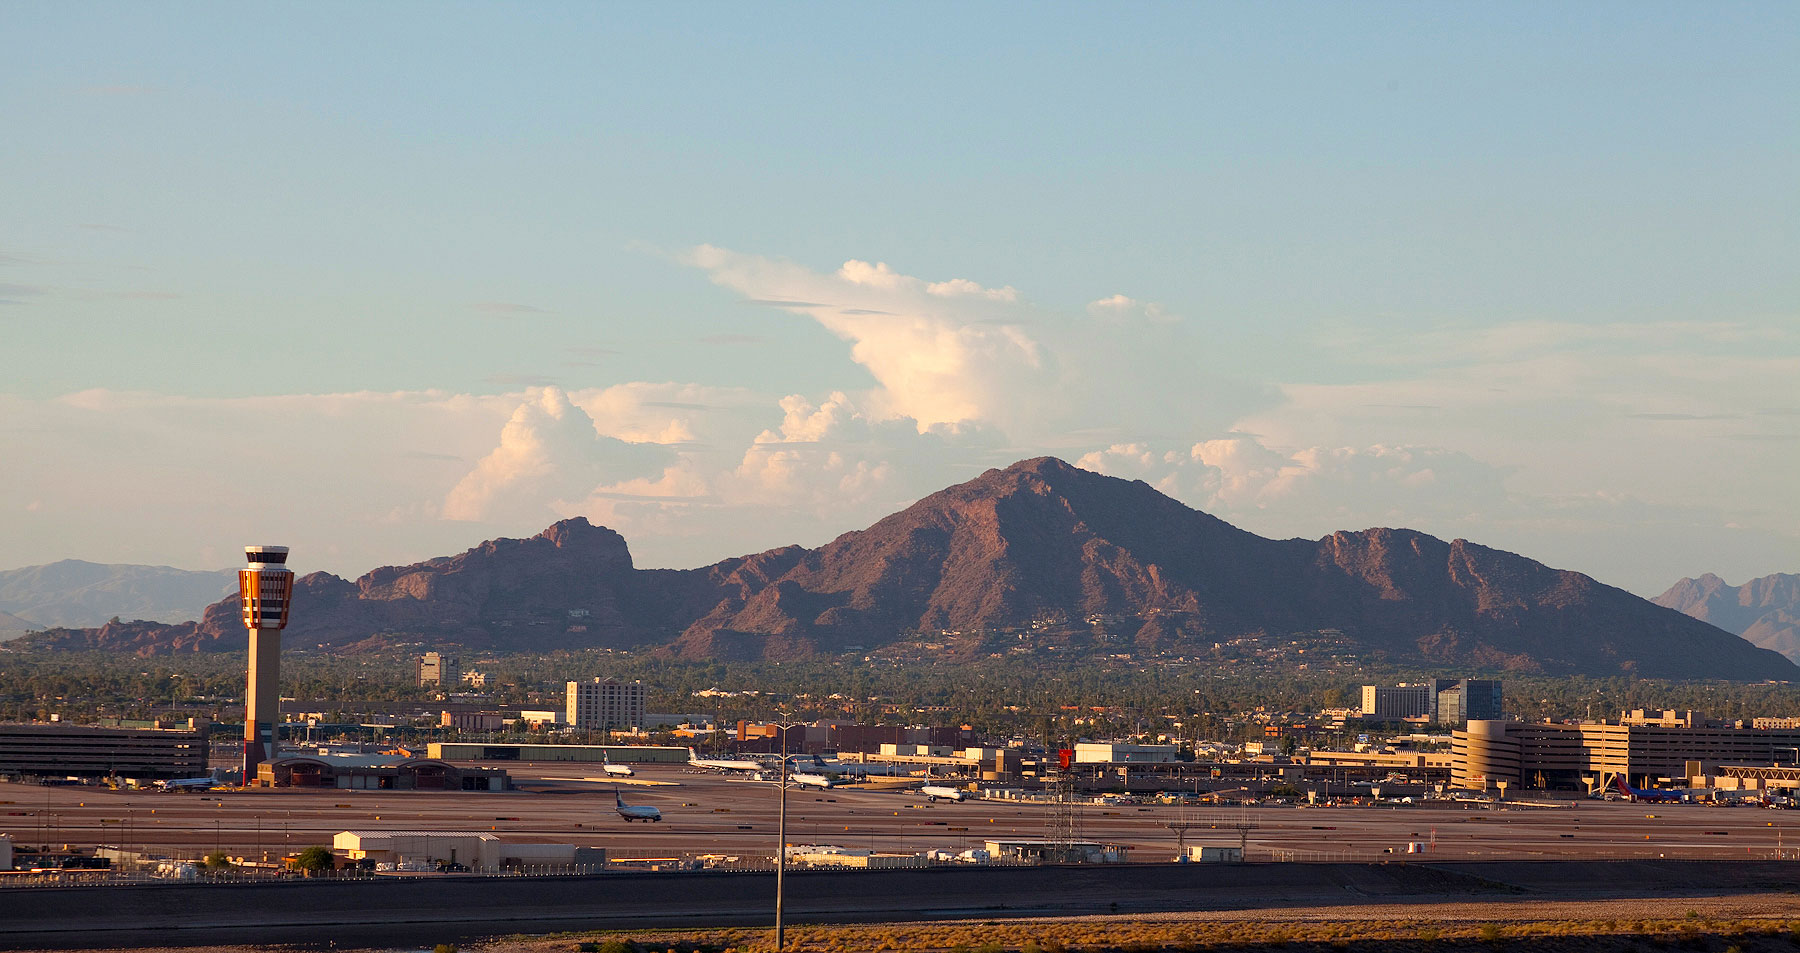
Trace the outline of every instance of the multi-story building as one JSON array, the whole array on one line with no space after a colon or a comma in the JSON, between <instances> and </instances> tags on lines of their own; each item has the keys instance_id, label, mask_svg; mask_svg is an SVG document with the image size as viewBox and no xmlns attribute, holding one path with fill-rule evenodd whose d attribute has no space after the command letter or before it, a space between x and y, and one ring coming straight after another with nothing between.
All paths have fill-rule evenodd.
<instances>
[{"instance_id":1,"label":"multi-story building","mask_svg":"<svg viewBox=\"0 0 1800 953\"><path fill-rule=\"evenodd\" d=\"M453 684L458 681L460 670L457 658L434 651L425 653L419 660L417 668L419 686Z\"/></svg>"},{"instance_id":2,"label":"multi-story building","mask_svg":"<svg viewBox=\"0 0 1800 953\"><path fill-rule=\"evenodd\" d=\"M206 774L208 767L208 742L203 731L126 730L58 725L0 725L0 775L156 778L184 778Z\"/></svg>"},{"instance_id":3,"label":"multi-story building","mask_svg":"<svg viewBox=\"0 0 1800 953\"><path fill-rule=\"evenodd\" d=\"M633 728L644 724L646 711L646 691L641 682L621 682L611 678L596 678L586 682L570 681L566 683L566 723L579 730L604 730L618 728Z\"/></svg>"},{"instance_id":4,"label":"multi-story building","mask_svg":"<svg viewBox=\"0 0 1800 953\"><path fill-rule=\"evenodd\" d=\"M1439 689L1435 695L1431 721L1435 724L1462 724L1472 720L1489 720L1502 718L1502 682L1495 680L1481 680L1464 678Z\"/></svg>"},{"instance_id":5,"label":"multi-story building","mask_svg":"<svg viewBox=\"0 0 1800 953\"><path fill-rule=\"evenodd\" d=\"M1462 787L1483 788L1503 782L1517 788L1559 787L1598 790L1620 776L1641 787L1665 779L1683 780L1721 765L1772 764L1779 758L1794 760L1793 753L1800 745L1800 728L1760 729L1713 721L1691 712L1635 712L1623 714L1621 723L1585 722L1574 724L1473 720L1452 735L1452 784Z\"/></svg>"},{"instance_id":6,"label":"multi-story building","mask_svg":"<svg viewBox=\"0 0 1800 953\"><path fill-rule=\"evenodd\" d=\"M1397 686L1363 685L1362 690L1362 717L1376 720L1423 720L1438 724L1459 724L1474 719L1497 719L1502 717L1503 694L1501 681L1493 680L1440 678L1420 683L1403 683Z\"/></svg>"}]
</instances>

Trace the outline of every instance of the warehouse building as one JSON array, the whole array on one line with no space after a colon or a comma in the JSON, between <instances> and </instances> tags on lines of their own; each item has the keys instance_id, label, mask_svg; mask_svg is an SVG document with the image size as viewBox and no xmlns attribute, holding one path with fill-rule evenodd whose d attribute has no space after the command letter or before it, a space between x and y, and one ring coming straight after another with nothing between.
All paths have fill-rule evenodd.
<instances>
[{"instance_id":1,"label":"warehouse building","mask_svg":"<svg viewBox=\"0 0 1800 953\"><path fill-rule=\"evenodd\" d=\"M98 728L57 724L53 725L0 725L0 774L11 776L166 779L200 776L208 772L208 744L203 732Z\"/></svg>"},{"instance_id":2,"label":"warehouse building","mask_svg":"<svg viewBox=\"0 0 1800 953\"><path fill-rule=\"evenodd\" d=\"M333 852L353 862L381 865L392 864L394 869L403 869L458 864L476 872L493 871L510 868L543 868L566 869L588 867L605 867L607 856L605 850L568 844L511 842L486 832L424 831L341 831L333 837Z\"/></svg>"}]
</instances>

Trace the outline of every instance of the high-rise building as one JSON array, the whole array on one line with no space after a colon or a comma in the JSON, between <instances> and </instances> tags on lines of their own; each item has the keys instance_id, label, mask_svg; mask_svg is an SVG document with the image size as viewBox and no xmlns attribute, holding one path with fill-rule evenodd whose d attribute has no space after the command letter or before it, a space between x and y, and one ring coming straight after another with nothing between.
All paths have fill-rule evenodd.
<instances>
[{"instance_id":1,"label":"high-rise building","mask_svg":"<svg viewBox=\"0 0 1800 953\"><path fill-rule=\"evenodd\" d=\"M1502 718L1502 682L1495 680L1461 679L1439 689L1436 695L1431 721L1437 724L1462 724L1472 720L1489 720Z\"/></svg>"},{"instance_id":2,"label":"high-rise building","mask_svg":"<svg viewBox=\"0 0 1800 953\"><path fill-rule=\"evenodd\" d=\"M614 679L597 677L587 682L570 681L566 683L566 723L575 729L596 730L637 727L644 723L646 708L646 692L641 682L621 682Z\"/></svg>"},{"instance_id":3,"label":"high-rise building","mask_svg":"<svg viewBox=\"0 0 1800 953\"><path fill-rule=\"evenodd\" d=\"M1363 685L1362 690L1362 717L1379 720L1424 719L1435 724L1461 724L1473 719L1497 719L1502 717L1503 695L1501 682L1496 680L1438 678L1431 681L1390 686Z\"/></svg>"},{"instance_id":4,"label":"high-rise building","mask_svg":"<svg viewBox=\"0 0 1800 953\"><path fill-rule=\"evenodd\" d=\"M245 701L245 726L242 777L246 785L257 776L257 766L274 757L276 724L280 721L278 684L282 629L288 624L294 575L285 566L289 550L284 546L246 546L245 551L248 566L239 573L242 614L249 636L248 680Z\"/></svg>"},{"instance_id":5,"label":"high-rise building","mask_svg":"<svg viewBox=\"0 0 1800 953\"><path fill-rule=\"evenodd\" d=\"M433 651L424 654L417 663L418 684L422 686L429 685L456 684L460 670L458 658Z\"/></svg>"},{"instance_id":6,"label":"high-rise building","mask_svg":"<svg viewBox=\"0 0 1800 953\"><path fill-rule=\"evenodd\" d=\"M1435 681L1428 683L1402 683L1396 686L1363 685L1362 690L1362 713L1365 718L1380 720L1396 720L1425 717L1432 713L1439 686Z\"/></svg>"}]
</instances>

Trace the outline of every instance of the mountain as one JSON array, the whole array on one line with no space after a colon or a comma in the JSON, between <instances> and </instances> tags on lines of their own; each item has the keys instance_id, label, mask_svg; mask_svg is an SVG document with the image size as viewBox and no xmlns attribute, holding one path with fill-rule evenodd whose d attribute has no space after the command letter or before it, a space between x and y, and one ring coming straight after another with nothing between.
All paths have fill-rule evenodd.
<instances>
[{"instance_id":1,"label":"mountain","mask_svg":"<svg viewBox=\"0 0 1800 953\"><path fill-rule=\"evenodd\" d=\"M287 644L299 648L436 639L496 650L600 646L653 648L689 658L785 658L876 647L924 633L1017 629L1016 641L1038 627L1069 626L1096 614L1125 629L1140 651L1195 651L1238 636L1338 630L1356 650L1411 664L1551 673L1633 674L1645 677L1794 678L1796 665L1719 629L1577 574L1471 543L1394 528L1335 533L1320 540L1268 540L1187 507L1144 484L1083 471L1051 457L993 470L819 548L787 547L691 570L638 570L619 534L578 518L560 522L530 540L497 539L455 556L376 570L352 582L319 572L298 579ZM34 644L140 652L242 648L245 639L234 597L211 606L198 624L125 623L32 636Z\"/></svg>"},{"instance_id":2,"label":"mountain","mask_svg":"<svg viewBox=\"0 0 1800 953\"><path fill-rule=\"evenodd\" d=\"M1778 652L1800 663L1800 574L1771 574L1734 588L1716 575L1708 573L1698 578L1684 578L1653 601L1658 605L1673 609L1738 635L1758 646Z\"/></svg>"},{"instance_id":3,"label":"mountain","mask_svg":"<svg viewBox=\"0 0 1800 953\"><path fill-rule=\"evenodd\" d=\"M183 621L199 619L207 606L236 587L236 570L188 571L168 567L119 564L99 564L77 560L65 560L53 563L0 572L0 611L30 621L32 629L53 626L97 626L114 617Z\"/></svg>"},{"instance_id":4,"label":"mountain","mask_svg":"<svg viewBox=\"0 0 1800 953\"><path fill-rule=\"evenodd\" d=\"M4 642L24 635L28 632L45 628L43 626L4 612L0 610L0 642Z\"/></svg>"}]
</instances>

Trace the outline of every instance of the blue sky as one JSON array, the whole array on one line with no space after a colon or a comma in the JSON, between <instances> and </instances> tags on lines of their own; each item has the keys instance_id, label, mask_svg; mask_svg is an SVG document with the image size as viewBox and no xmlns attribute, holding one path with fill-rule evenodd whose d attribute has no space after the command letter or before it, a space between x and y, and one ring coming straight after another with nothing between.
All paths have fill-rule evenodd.
<instances>
[{"instance_id":1,"label":"blue sky","mask_svg":"<svg viewBox=\"0 0 1800 953\"><path fill-rule=\"evenodd\" d=\"M817 544L986 467L1045 452L1136 479L1268 536L1396 524L1486 542L1650 594L1685 574L1800 571L1800 237L1800 9L1789 4L1383 5L11 4L0 50L0 352L13 372L1 386L0 565L73 557L216 568L247 540L291 541L298 562L350 575L583 514L621 529L642 564L685 566L792 542Z\"/></svg>"}]
</instances>

